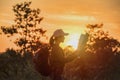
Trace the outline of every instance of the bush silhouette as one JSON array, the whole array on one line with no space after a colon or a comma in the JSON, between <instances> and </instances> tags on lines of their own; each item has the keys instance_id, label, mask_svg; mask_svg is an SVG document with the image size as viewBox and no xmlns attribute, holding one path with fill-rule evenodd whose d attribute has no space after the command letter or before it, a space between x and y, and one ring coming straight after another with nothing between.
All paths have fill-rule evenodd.
<instances>
[{"instance_id":1,"label":"bush silhouette","mask_svg":"<svg viewBox=\"0 0 120 80\"><path fill-rule=\"evenodd\" d=\"M21 56L21 53L18 52L12 49L8 49L7 51L2 54L0 54L0 63L1 61L0 68L0 80L41 80L41 76L34 70L33 66L34 66L32 62L30 62L30 60L24 56Z\"/></svg>"}]
</instances>

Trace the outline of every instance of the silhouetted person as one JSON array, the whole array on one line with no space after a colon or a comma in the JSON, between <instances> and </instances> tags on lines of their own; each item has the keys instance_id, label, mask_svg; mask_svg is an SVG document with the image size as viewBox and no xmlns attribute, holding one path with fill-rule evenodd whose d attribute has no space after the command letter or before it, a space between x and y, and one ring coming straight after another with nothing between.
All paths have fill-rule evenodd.
<instances>
[{"instance_id":1,"label":"silhouetted person","mask_svg":"<svg viewBox=\"0 0 120 80\"><path fill-rule=\"evenodd\" d=\"M65 63L66 63L73 60L74 59L74 55L73 57L65 58L63 49L60 47L60 43L63 42L64 42L65 37L63 37L68 35L68 33L64 33L62 29L57 29L53 34L50 40L50 44L52 47L51 52L51 56L50 60L52 71L51 76L53 80L62 80L62 74L64 69Z\"/></svg>"}]
</instances>

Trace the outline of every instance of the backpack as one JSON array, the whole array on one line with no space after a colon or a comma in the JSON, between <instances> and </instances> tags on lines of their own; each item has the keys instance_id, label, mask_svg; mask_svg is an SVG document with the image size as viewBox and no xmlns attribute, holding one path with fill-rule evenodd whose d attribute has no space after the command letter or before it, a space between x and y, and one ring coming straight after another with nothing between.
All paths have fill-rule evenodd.
<instances>
[{"instance_id":1,"label":"backpack","mask_svg":"<svg viewBox=\"0 0 120 80\"><path fill-rule=\"evenodd\" d=\"M33 63L34 61L36 71L38 71L41 75L45 76L49 76L51 72L50 64L49 61L50 51L50 47L48 46L42 46L35 54L34 58L33 59Z\"/></svg>"}]
</instances>

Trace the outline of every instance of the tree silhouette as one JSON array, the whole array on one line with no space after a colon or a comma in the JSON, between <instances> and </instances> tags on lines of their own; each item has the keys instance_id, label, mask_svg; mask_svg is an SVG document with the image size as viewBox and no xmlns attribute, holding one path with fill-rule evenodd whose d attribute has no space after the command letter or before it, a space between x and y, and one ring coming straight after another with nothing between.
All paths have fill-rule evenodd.
<instances>
[{"instance_id":1,"label":"tree silhouette","mask_svg":"<svg viewBox=\"0 0 120 80\"><path fill-rule=\"evenodd\" d=\"M103 24L100 25L96 24L94 25L90 25L86 26L90 29L88 32L90 35L88 47L87 46L88 52L85 53L94 54L95 58L94 56L95 60L94 58L94 64L97 65L98 72L99 70L99 72L97 76L94 77L97 79L106 79L111 80L120 79L120 77L118 77L119 73L120 73L119 70L118 65L120 68L119 61L117 61L119 53L120 43L119 41L110 36L108 32L103 31L102 28ZM100 65L101 67L102 68L98 68ZM90 28L92 27L94 26L94 28ZM120 57L119 58L120 60Z\"/></svg>"},{"instance_id":2,"label":"tree silhouette","mask_svg":"<svg viewBox=\"0 0 120 80\"><path fill-rule=\"evenodd\" d=\"M119 50L118 49L120 46L120 45L119 41L110 36L108 32L103 31L102 28L103 24L99 25L95 24L97 25L90 25L86 26L90 29L88 32L88 33L90 37L89 38L89 42L88 47L90 51L91 49L92 53L96 53L97 54L98 52L102 53L99 51L103 50L103 51L107 50L113 52L115 55ZM95 27L91 29L91 26L97 26Z\"/></svg>"},{"instance_id":3,"label":"tree silhouette","mask_svg":"<svg viewBox=\"0 0 120 80\"><path fill-rule=\"evenodd\" d=\"M89 36L88 42L87 43L85 49L80 57L81 58L79 58L75 60L71 63L67 65L65 69L66 69L65 76L68 80L72 79L71 80L89 80L119 80L120 78L119 76L120 72L120 68L119 70L120 64L120 46L120 42L109 35L109 33L102 30L103 24L96 24L92 25L91 24L87 25L87 32L86 32ZM80 53L81 55L81 52Z\"/></svg>"},{"instance_id":4,"label":"tree silhouette","mask_svg":"<svg viewBox=\"0 0 120 80\"><path fill-rule=\"evenodd\" d=\"M39 26L38 25L43 19L44 18L39 15L40 13L40 9L32 9L30 8L31 2L23 2L25 3L17 4L14 6L13 5L13 9L15 17L14 22L15 20L15 24L9 27L1 26L1 29L3 33L9 37L10 37L16 34L16 35L20 37L16 39L15 42L16 45L19 46L22 53L25 52L32 52L34 53L38 48L41 44L40 39L45 34L46 30L44 30Z\"/></svg>"},{"instance_id":5,"label":"tree silhouette","mask_svg":"<svg viewBox=\"0 0 120 80\"><path fill-rule=\"evenodd\" d=\"M34 69L34 65L32 59L33 59L33 55L30 53L34 53L38 48L40 48L42 43L40 41L41 37L44 37L45 35L46 30L43 30L39 25L43 18L38 14L40 14L40 10L38 9L32 9L30 8L31 2L23 2L25 3L15 4L17 5L13 6L13 10L15 15L15 24L12 25L8 27L4 26L1 26L2 33L3 33L8 37L17 36L17 40L16 38L15 43L19 48L18 50L10 49L8 49L4 52L0 54L0 62L3 64L0 64L0 80L18 80L41 80L41 75ZM24 55L21 55L22 54Z\"/></svg>"}]
</instances>

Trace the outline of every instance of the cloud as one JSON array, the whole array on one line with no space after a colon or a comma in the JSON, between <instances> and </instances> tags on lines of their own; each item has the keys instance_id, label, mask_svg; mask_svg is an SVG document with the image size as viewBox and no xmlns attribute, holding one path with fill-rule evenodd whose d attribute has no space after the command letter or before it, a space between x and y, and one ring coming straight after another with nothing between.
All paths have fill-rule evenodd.
<instances>
[{"instance_id":1,"label":"cloud","mask_svg":"<svg viewBox=\"0 0 120 80\"><path fill-rule=\"evenodd\" d=\"M1 23L6 24L10 24L10 25L14 23L14 21L10 20L0 20Z\"/></svg>"},{"instance_id":2,"label":"cloud","mask_svg":"<svg viewBox=\"0 0 120 80\"><path fill-rule=\"evenodd\" d=\"M95 17L91 16L86 16L72 15L66 15L54 14L55 15L51 14L47 14L46 17L50 19L57 20L70 21L95 21L97 19Z\"/></svg>"},{"instance_id":3,"label":"cloud","mask_svg":"<svg viewBox=\"0 0 120 80\"><path fill-rule=\"evenodd\" d=\"M10 15L6 13L0 13L0 16L10 17Z\"/></svg>"}]
</instances>

